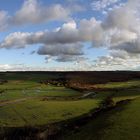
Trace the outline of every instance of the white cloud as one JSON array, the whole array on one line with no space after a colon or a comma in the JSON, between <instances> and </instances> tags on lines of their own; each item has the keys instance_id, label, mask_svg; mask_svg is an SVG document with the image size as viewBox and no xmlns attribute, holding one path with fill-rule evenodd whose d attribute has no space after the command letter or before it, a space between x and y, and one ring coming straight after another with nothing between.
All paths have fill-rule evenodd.
<instances>
[{"instance_id":1,"label":"white cloud","mask_svg":"<svg viewBox=\"0 0 140 140\"><path fill-rule=\"evenodd\" d=\"M80 62L81 64L80 68L83 67L92 70L99 69L99 68L107 70L108 69L119 69L134 68L139 67L140 63L138 59L140 59L139 53L140 55L140 12L139 14L140 7L139 0L129 0L126 4L121 7L116 8L111 10L110 12L106 13L106 18L102 21L96 20L94 17L90 19L81 19L78 24L72 19L63 24L62 26L52 31L42 31L33 33L23 32L18 32L12 33L3 40L0 44L0 48L20 48L35 44L40 44L39 50L35 51L40 55L45 55L47 60L52 60L64 62L69 61L74 61L78 62L79 61L84 60L83 44L86 42L92 43L93 47L105 47L111 52L108 56L104 56L97 59L95 64L88 64L84 61ZM62 18L59 16L59 12L54 11L60 10L62 14L62 10L60 5L54 5L50 8L51 12L49 12L42 17L42 10L44 14L44 10L48 10L50 9L43 9L37 7L41 5L38 5L35 0L31 0L25 2L23 6L16 14L13 21L18 24L35 23L54 20L57 19L66 19L71 12L67 11L67 10L63 13ZM109 5L119 1L113 0L103 0L98 2L102 2L101 7L96 8L103 8L109 7ZM7 21L8 17L5 12L0 12L0 20L2 24ZM31 13L30 15L26 13L26 10ZM32 18L29 17L35 14L36 12L36 16L32 16ZM29 5L30 9L28 7Z\"/></svg>"},{"instance_id":2,"label":"white cloud","mask_svg":"<svg viewBox=\"0 0 140 140\"><path fill-rule=\"evenodd\" d=\"M121 0L93 0L92 4L91 2L92 10L94 10L99 11L105 9L114 4L115 4Z\"/></svg>"},{"instance_id":3,"label":"white cloud","mask_svg":"<svg viewBox=\"0 0 140 140\"><path fill-rule=\"evenodd\" d=\"M104 31L102 29L101 25L101 21L98 21L94 18L89 19L91 20L83 19L80 21L79 34L81 36L81 40L94 42L94 43L99 45L103 43L100 42L103 40L104 36Z\"/></svg>"},{"instance_id":4,"label":"white cloud","mask_svg":"<svg viewBox=\"0 0 140 140\"><path fill-rule=\"evenodd\" d=\"M74 3L70 5L66 5L65 7L61 4L56 4L45 6L42 4L37 0L25 0L23 4L20 9L17 10L14 14L10 16L10 14L6 11L0 11L0 31L2 31L8 28L14 27L17 26L29 25L43 23L47 23L53 21L68 21L72 19L72 14L76 12L80 12L84 10L85 10L84 6Z\"/></svg>"},{"instance_id":5,"label":"white cloud","mask_svg":"<svg viewBox=\"0 0 140 140\"><path fill-rule=\"evenodd\" d=\"M62 44L75 43L89 41L95 41L100 42L103 38L102 29L100 26L100 22L95 20L94 18L89 19L91 20L82 19L80 23L79 28L77 28L75 21L71 21L62 25L63 26L58 28L54 31L42 31L34 33L22 32L18 32L12 33L5 38L0 44L0 47L3 48L15 48L26 47L26 45L39 44Z\"/></svg>"},{"instance_id":6,"label":"white cloud","mask_svg":"<svg viewBox=\"0 0 140 140\"><path fill-rule=\"evenodd\" d=\"M136 70L140 65L140 55L136 55L130 54L124 51L118 51L114 52L111 52L110 55L106 56L98 57L98 58L95 62L95 64L93 64L93 69L96 70L104 70L102 71L107 70Z\"/></svg>"},{"instance_id":7,"label":"white cloud","mask_svg":"<svg viewBox=\"0 0 140 140\"><path fill-rule=\"evenodd\" d=\"M82 52L83 46L82 44L86 41L89 41L100 42L103 36L100 32L102 32L100 25L100 21L96 21L94 17L89 20L83 19L80 23L78 28L76 22L72 20L72 21L65 23L60 27L53 31L42 31L34 33L23 32L18 32L12 33L3 40L0 44L0 48L8 48L6 49L15 48L21 48L26 47L30 45L37 44L41 44L41 46L38 51L38 54L43 55L50 55L55 57L57 56L56 60L58 61L62 60L64 63L66 60L71 61L78 60L78 55L80 59L81 57L79 56L84 55L83 50Z\"/></svg>"},{"instance_id":8,"label":"white cloud","mask_svg":"<svg viewBox=\"0 0 140 140\"><path fill-rule=\"evenodd\" d=\"M0 71L25 71L28 70L26 71L30 70L30 67L23 64L0 64Z\"/></svg>"},{"instance_id":9,"label":"white cloud","mask_svg":"<svg viewBox=\"0 0 140 140\"><path fill-rule=\"evenodd\" d=\"M26 0L20 10L16 12L15 16L12 18L13 24L17 25L28 24L28 23L31 24L46 22L57 20L64 20L68 19L69 15L70 15L70 11L64 8L62 5L58 4L53 5L48 7L43 6L38 3L37 0Z\"/></svg>"},{"instance_id":10,"label":"white cloud","mask_svg":"<svg viewBox=\"0 0 140 140\"><path fill-rule=\"evenodd\" d=\"M105 31L108 37L109 49L116 50L124 50L128 52L129 53L140 53L140 23L139 25L140 19L140 15L138 14L140 9L139 1L138 0L134 0L132 3L132 0L129 0L127 4L126 2L126 5L120 8L116 9L109 13L108 17L106 18L105 22L102 23L103 28Z\"/></svg>"},{"instance_id":11,"label":"white cloud","mask_svg":"<svg viewBox=\"0 0 140 140\"><path fill-rule=\"evenodd\" d=\"M15 48L22 48L26 46L28 41L28 39L31 35L31 33L27 33L15 32L16 33L12 33L7 36L4 40L4 41L0 43L0 48L8 48L6 49Z\"/></svg>"},{"instance_id":12,"label":"white cloud","mask_svg":"<svg viewBox=\"0 0 140 140\"><path fill-rule=\"evenodd\" d=\"M72 19L71 16L73 12L79 12L84 10L84 8L78 4L72 5L69 8L67 5L67 7L60 4L55 4L47 6L45 6L39 3L38 0L25 0L21 8L14 13L14 14L10 16L10 14L6 11L0 11L0 31L2 31L8 28L14 27L16 26L20 26L32 24L47 23L51 21L68 21Z\"/></svg>"}]
</instances>

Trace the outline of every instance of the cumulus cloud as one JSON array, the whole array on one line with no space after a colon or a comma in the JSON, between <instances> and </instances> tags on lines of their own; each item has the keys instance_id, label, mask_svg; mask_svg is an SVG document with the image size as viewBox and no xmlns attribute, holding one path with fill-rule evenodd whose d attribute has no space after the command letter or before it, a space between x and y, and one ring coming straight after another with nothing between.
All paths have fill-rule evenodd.
<instances>
[{"instance_id":1,"label":"cumulus cloud","mask_svg":"<svg viewBox=\"0 0 140 140\"><path fill-rule=\"evenodd\" d=\"M139 1L138 0L134 0L133 2L130 0L129 0L127 4L124 6L120 8L116 9L112 12L110 12L108 16L104 22L103 21L102 26L107 34L109 34L109 49L124 50L128 52L129 53L139 53L140 47L140 23L139 25L140 19L140 15L138 14L140 9ZM122 14L123 13L125 14Z\"/></svg>"},{"instance_id":2,"label":"cumulus cloud","mask_svg":"<svg viewBox=\"0 0 140 140\"><path fill-rule=\"evenodd\" d=\"M133 6L133 8L128 2L128 4L120 8L114 10L110 12L109 13L107 17L103 23L104 24L102 24L105 29L116 28L123 29L124 31L124 29L132 31L135 31L136 33L137 29L138 27L139 29L139 20L138 20L139 18L136 13L139 10L137 6ZM122 14L123 13L125 14ZM132 21L134 22L131 22Z\"/></svg>"},{"instance_id":3,"label":"cumulus cloud","mask_svg":"<svg viewBox=\"0 0 140 140\"><path fill-rule=\"evenodd\" d=\"M137 33L127 30L124 29L120 30L116 28L112 30L112 33L110 41L111 47L121 44L126 43L124 42L128 42L132 40L132 41L137 39L138 37Z\"/></svg>"},{"instance_id":4,"label":"cumulus cloud","mask_svg":"<svg viewBox=\"0 0 140 140\"><path fill-rule=\"evenodd\" d=\"M21 48L26 47L30 45L37 44L42 44L38 51L36 52L40 55L50 55L55 57L57 56L59 57L55 60L57 61L61 61L61 59L64 63L66 60L71 61L78 60L77 57L85 54L82 50L83 48L83 43L86 42L92 41L97 42L96 45L103 38L102 31L100 24L100 21L96 21L95 17L90 19L91 20L87 20L85 19L81 20L78 27L77 26L76 22L72 20L72 21L65 23L60 27L53 31L42 31L34 33L22 32L18 32L12 33L5 38L0 44L0 48L8 48L6 49L15 48Z\"/></svg>"},{"instance_id":5,"label":"cumulus cloud","mask_svg":"<svg viewBox=\"0 0 140 140\"><path fill-rule=\"evenodd\" d=\"M113 70L118 69L122 70L126 69L135 69L140 66L140 60L139 62L140 56L140 23L140 16L139 12L140 8L139 0L129 0L126 4L121 7L119 7L108 12L106 17L104 21L102 21L101 25L102 29L106 35L106 37L101 40L100 40L103 44L104 47L105 45L110 52L111 53L107 56L103 56L98 58L93 66L96 70L100 69L101 70ZM97 3L101 3L101 1L99 2L100 1L96 2L97 6L102 6L96 8L99 9L104 8L108 5L98 5Z\"/></svg>"},{"instance_id":6,"label":"cumulus cloud","mask_svg":"<svg viewBox=\"0 0 140 140\"><path fill-rule=\"evenodd\" d=\"M100 42L103 38L102 30L100 26L100 22L95 20L93 17L92 19L88 20L85 19L81 20L81 21L78 29L76 24L75 21L71 21L62 25L62 27L55 29L57 30L51 31L42 31L34 33L22 32L18 32L12 33L5 38L0 44L0 47L3 48L17 48L26 47L26 45L37 44L37 43L46 44L64 44L82 42L95 41Z\"/></svg>"},{"instance_id":7,"label":"cumulus cloud","mask_svg":"<svg viewBox=\"0 0 140 140\"><path fill-rule=\"evenodd\" d=\"M13 23L14 24L16 25L29 24L27 23L31 24L45 22L57 20L65 20L69 17L70 13L70 11L66 9L61 5L60 4L56 4L51 6L46 7L39 4L37 0L28 0L28 1L26 0L20 10L16 12L16 13L12 19Z\"/></svg>"},{"instance_id":8,"label":"cumulus cloud","mask_svg":"<svg viewBox=\"0 0 140 140\"><path fill-rule=\"evenodd\" d=\"M29 25L43 23L47 23L53 21L68 21L72 19L71 15L76 12L80 12L84 10L85 10L84 6L74 3L68 6L67 4L65 7L61 4L56 4L45 6L38 1L40 0L25 0L23 4L20 9L17 10L14 14L10 16L10 15L11 14L6 11L0 11L0 31L2 31L8 28L14 27L17 26Z\"/></svg>"},{"instance_id":9,"label":"cumulus cloud","mask_svg":"<svg viewBox=\"0 0 140 140\"><path fill-rule=\"evenodd\" d=\"M41 55L49 55L53 56L62 55L83 55L82 49L83 47L83 45L78 43L76 44L67 44L61 45L63 44L51 45L47 45L39 48L38 52L37 53Z\"/></svg>"},{"instance_id":10,"label":"cumulus cloud","mask_svg":"<svg viewBox=\"0 0 140 140\"><path fill-rule=\"evenodd\" d=\"M0 31L2 31L8 28L16 26L19 26L33 24L46 23L52 21L67 21L71 19L71 16L73 12L79 12L84 10L85 9L81 6L77 4L65 7L63 5L59 4L55 4L47 6L40 4L38 0L25 0L21 8L14 13L16 14L11 15L6 11L0 11Z\"/></svg>"},{"instance_id":11,"label":"cumulus cloud","mask_svg":"<svg viewBox=\"0 0 140 140\"><path fill-rule=\"evenodd\" d=\"M139 25L140 17L139 12L140 8L139 1L137 0L131 1L133 0L129 0L123 7L120 7L108 13L107 18L101 23L103 29L106 34L106 36L107 40L105 41L107 45L106 45L108 50L110 50L110 54L108 56L104 56L100 57L95 61L95 65L93 65L96 69L113 70L117 69L124 70L131 69L135 69L140 66L140 41L140 23Z\"/></svg>"},{"instance_id":12,"label":"cumulus cloud","mask_svg":"<svg viewBox=\"0 0 140 140\"><path fill-rule=\"evenodd\" d=\"M111 49L122 50L124 50L128 52L128 53L139 54L140 52L140 40L138 40L140 39L129 42L125 42L121 44L111 47Z\"/></svg>"},{"instance_id":13,"label":"cumulus cloud","mask_svg":"<svg viewBox=\"0 0 140 140\"><path fill-rule=\"evenodd\" d=\"M0 44L0 48L8 48L6 49L15 48L20 48L27 47L31 45L36 44L40 45L39 49L35 52L40 55L45 55L47 60L52 59L59 62L76 61L76 62L80 61L84 59L83 44L86 42L91 42L93 47L106 47L111 53L107 56L100 57L94 62L97 63L90 66L84 62L84 65L87 65L87 68L92 69L92 67L96 68L105 68L111 69L111 66L115 68L119 68L131 66L133 67L140 65L140 62L136 60L139 59L140 49L140 16L139 11L140 9L139 0L129 0L123 6L116 8L111 11L107 13L106 18L102 21L98 20L93 17L90 19L82 19L77 23L72 19L66 22L60 27L54 30L50 31L42 31L30 33L26 32L18 32L12 33L5 38ZM11 21L15 24L20 24L46 22L57 19L67 19L71 12L67 10L60 5L54 5L50 8L40 8L36 0L30 0L25 2L21 9L16 13L14 17ZM101 0L94 3L97 10L103 8L109 7L109 5L113 4L118 2L118 0ZM0 12L0 21L6 22L8 15L4 12ZM101 3L100 8L98 3ZM26 14L30 12L31 14ZM30 18L32 14L33 16Z\"/></svg>"},{"instance_id":14,"label":"cumulus cloud","mask_svg":"<svg viewBox=\"0 0 140 140\"><path fill-rule=\"evenodd\" d=\"M8 48L6 49L15 48L21 48L25 47L28 43L28 39L31 35L31 33L27 33L15 32L16 33L12 33L7 36L4 40L4 41L0 43L0 48Z\"/></svg>"},{"instance_id":15,"label":"cumulus cloud","mask_svg":"<svg viewBox=\"0 0 140 140\"><path fill-rule=\"evenodd\" d=\"M137 70L137 69L140 65L140 55L138 54L136 55L130 54L124 51L113 51L115 52L111 52L109 55L105 56L99 57L94 61L93 68L95 70Z\"/></svg>"},{"instance_id":16,"label":"cumulus cloud","mask_svg":"<svg viewBox=\"0 0 140 140\"><path fill-rule=\"evenodd\" d=\"M52 45L48 45L40 47L37 53L40 55L47 55L47 59L46 57L47 61L49 57L50 60L50 58L56 61L61 62L76 61L77 61L82 58L80 57L84 54L82 48L83 50L83 45L79 43L75 43L77 44L62 44Z\"/></svg>"}]
</instances>

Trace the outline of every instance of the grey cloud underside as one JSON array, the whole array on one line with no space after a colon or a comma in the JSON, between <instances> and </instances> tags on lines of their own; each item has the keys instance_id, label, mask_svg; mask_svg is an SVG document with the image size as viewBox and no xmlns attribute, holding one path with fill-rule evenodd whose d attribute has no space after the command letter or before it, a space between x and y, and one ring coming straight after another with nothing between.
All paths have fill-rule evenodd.
<instances>
[{"instance_id":1,"label":"grey cloud underside","mask_svg":"<svg viewBox=\"0 0 140 140\"><path fill-rule=\"evenodd\" d=\"M102 29L100 25L100 22L95 20L95 18L91 18L90 20L83 19L80 23L79 28L76 27L76 23L73 21L71 21L62 25L63 26L59 28L54 31L43 31L34 33L30 33L26 32L25 33L19 32L12 33L5 38L0 44L0 47L3 48L15 48L26 47L26 45L39 44L48 44L52 45L57 44L68 44L82 42L93 42L91 41L100 42L103 38L103 33Z\"/></svg>"},{"instance_id":2,"label":"grey cloud underside","mask_svg":"<svg viewBox=\"0 0 140 140\"><path fill-rule=\"evenodd\" d=\"M84 55L83 48L83 43L91 41L99 42L101 41L98 40L102 38L102 34L97 32L102 30L100 26L100 22L95 20L95 18L91 18L93 19L88 20L84 19L80 21L79 28L77 28L75 21L71 21L62 25L63 26L59 28L54 31L44 31L33 33L27 33L17 32L13 33L6 37L4 41L0 43L0 47L9 49L12 48L19 48L28 47L29 45L38 44L42 44L38 51L36 52L40 55L43 55L58 56L58 59L55 60L60 61L62 60L64 63L67 59L69 61L73 61L78 60L77 57L82 55ZM97 34L95 36L93 33L93 32ZM66 56L68 57L66 60ZM80 60L81 57L79 57Z\"/></svg>"},{"instance_id":3,"label":"grey cloud underside","mask_svg":"<svg viewBox=\"0 0 140 140\"><path fill-rule=\"evenodd\" d=\"M109 70L116 69L127 69L125 70L131 69L135 69L140 66L140 23L140 16L139 12L140 8L139 0L128 0L128 2L122 7L115 9L112 11L108 13L107 17L101 24L101 25L103 29L106 34L106 41L105 41L108 47L108 50L110 50L110 54L107 56L100 57L95 61L95 65L92 65L98 69L111 69Z\"/></svg>"},{"instance_id":4,"label":"grey cloud underside","mask_svg":"<svg viewBox=\"0 0 140 140\"><path fill-rule=\"evenodd\" d=\"M46 55L57 56L58 54L62 55L60 54L65 55L83 55L83 54L82 50L83 46L84 45L80 44L76 43L78 44L67 44L61 45L63 44L51 45L47 45L40 48L39 49L37 53L41 55Z\"/></svg>"},{"instance_id":5,"label":"grey cloud underside","mask_svg":"<svg viewBox=\"0 0 140 140\"><path fill-rule=\"evenodd\" d=\"M115 50L113 49L120 50L124 50L129 53L138 54L140 53L140 44L139 40L138 40L131 42L127 42L120 44L117 46L118 45L111 47L111 49Z\"/></svg>"},{"instance_id":6,"label":"grey cloud underside","mask_svg":"<svg viewBox=\"0 0 140 140\"><path fill-rule=\"evenodd\" d=\"M65 55L62 55L58 56L55 60L58 62L70 62L74 61L78 62L81 61L85 61L87 59L85 57L79 56L81 57L77 56Z\"/></svg>"}]
</instances>

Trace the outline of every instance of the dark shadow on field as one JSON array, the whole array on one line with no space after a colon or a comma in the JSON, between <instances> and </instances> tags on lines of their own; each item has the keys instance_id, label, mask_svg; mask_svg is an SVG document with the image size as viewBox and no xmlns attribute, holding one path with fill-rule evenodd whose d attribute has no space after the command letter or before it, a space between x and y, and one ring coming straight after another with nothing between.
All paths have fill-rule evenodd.
<instances>
[{"instance_id":1,"label":"dark shadow on field","mask_svg":"<svg viewBox=\"0 0 140 140\"><path fill-rule=\"evenodd\" d=\"M80 127L75 130L74 129L72 130L66 129L68 130L64 130L63 135L57 140L104 140L104 136L106 128L108 128L113 125L113 121L112 123L109 119L111 115L115 115L117 112L121 112L125 110L128 104L132 102L129 100L124 100L126 101L121 101L113 108L106 109L99 112L93 116L91 120L88 121L88 123Z\"/></svg>"},{"instance_id":2,"label":"dark shadow on field","mask_svg":"<svg viewBox=\"0 0 140 140\"><path fill-rule=\"evenodd\" d=\"M100 99L98 100L103 99L108 96L113 95L113 98L118 97L129 97L133 96L131 97L140 96L140 89L138 88L135 89L120 89L122 90L119 89L115 90L101 91L95 92L98 94L93 98L96 99Z\"/></svg>"}]
</instances>

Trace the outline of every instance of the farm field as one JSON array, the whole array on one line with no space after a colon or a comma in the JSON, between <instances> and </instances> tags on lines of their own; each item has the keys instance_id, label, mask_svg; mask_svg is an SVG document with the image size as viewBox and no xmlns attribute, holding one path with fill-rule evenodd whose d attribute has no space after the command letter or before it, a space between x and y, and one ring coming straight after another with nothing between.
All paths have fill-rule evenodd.
<instances>
[{"instance_id":1,"label":"farm field","mask_svg":"<svg viewBox=\"0 0 140 140\"><path fill-rule=\"evenodd\" d=\"M136 78L124 81L118 81L102 83L92 83L93 89L86 90L80 89L78 90L73 87L71 83L71 79L64 79L63 73L56 74L54 79L54 74L31 74L35 77L32 78L30 74L26 73L22 73L18 74L14 73L5 73L1 75L0 84L0 138L3 139L10 135L11 136L13 132L13 129L17 131L15 136L18 136L19 131L18 129L30 128L30 129L34 128L37 129L37 134L43 133L44 139L48 139L48 135L54 136L53 139L68 140L94 140L98 139L109 140L127 139L136 140L140 138L139 132L140 120L140 114L139 110L140 104L140 80ZM81 121L75 126L74 122L78 122ZM78 83L77 86L82 83L75 81ZM55 136L54 132L60 136ZM25 139L30 136L25 135ZM32 132L30 135L34 135L34 133L30 130ZM13 139L20 139L17 137ZM96 113L98 109L99 113ZM135 128L137 130L133 132ZM62 135L59 135L60 131ZM85 124L86 118L87 120ZM133 134L132 136L131 131Z\"/></svg>"},{"instance_id":2,"label":"farm field","mask_svg":"<svg viewBox=\"0 0 140 140\"><path fill-rule=\"evenodd\" d=\"M0 140L140 140L140 0L10 0L0 0L0 81Z\"/></svg>"},{"instance_id":3,"label":"farm field","mask_svg":"<svg viewBox=\"0 0 140 140\"><path fill-rule=\"evenodd\" d=\"M11 127L32 126L48 124L72 118L83 114L88 112L92 109L97 107L97 101L95 100L88 99L77 101L42 101L38 99L31 99L19 103L7 105L0 108L0 126Z\"/></svg>"},{"instance_id":4,"label":"farm field","mask_svg":"<svg viewBox=\"0 0 140 140\"><path fill-rule=\"evenodd\" d=\"M3 127L15 127L43 125L68 119L84 114L97 107L97 104L98 100L91 99L73 100L71 98L82 96L82 93L79 92L69 88L67 88L63 86L58 86L43 84L35 81L25 80L14 80L9 79L8 82L1 84L0 87L1 94L0 95L0 126ZM70 99L68 98L71 97Z\"/></svg>"},{"instance_id":5,"label":"farm field","mask_svg":"<svg viewBox=\"0 0 140 140\"><path fill-rule=\"evenodd\" d=\"M35 97L52 96L70 96L80 95L80 93L71 89L70 89L63 87L58 87L51 85L40 84L40 83L29 81L20 81L10 80L12 81L7 81L9 82L2 85L0 85L0 92L1 90L0 98L0 102L11 100L25 98L31 97Z\"/></svg>"},{"instance_id":6,"label":"farm field","mask_svg":"<svg viewBox=\"0 0 140 140\"><path fill-rule=\"evenodd\" d=\"M62 138L60 139L69 140L75 140L75 136L76 138L76 140L86 139L87 140L93 140L91 139L98 140L121 140L125 139L130 140L139 140L140 138L140 133L139 135L140 129L140 109L139 111L140 105L140 98L138 98L136 99L131 101L126 104L122 104L122 105L118 107L113 110L107 112L103 114L100 114L97 118L93 120L89 123L83 127L79 129L77 133L72 132L68 134Z\"/></svg>"}]
</instances>

